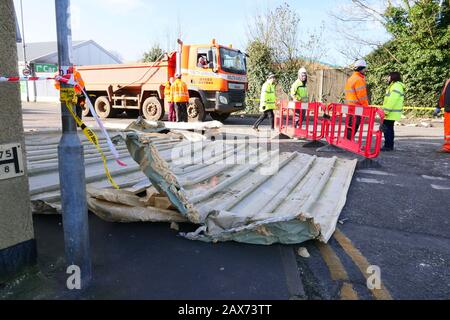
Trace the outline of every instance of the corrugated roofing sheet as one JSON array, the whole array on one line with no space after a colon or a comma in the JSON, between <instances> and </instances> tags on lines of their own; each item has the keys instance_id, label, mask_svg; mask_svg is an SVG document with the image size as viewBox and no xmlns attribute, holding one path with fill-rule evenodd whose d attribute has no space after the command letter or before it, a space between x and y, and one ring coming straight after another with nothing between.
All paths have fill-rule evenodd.
<instances>
[{"instance_id":1,"label":"corrugated roofing sheet","mask_svg":"<svg viewBox=\"0 0 450 320\"><path fill-rule=\"evenodd\" d=\"M343 207L357 162L335 158L320 158L299 153L279 153L277 149L261 148L260 142L247 139L228 140L197 138L197 142L186 141L179 136L155 134L151 126L141 127L135 126L126 133L126 145L122 143L117 146L129 167L123 168L115 166L113 159L109 162L113 177L124 190L119 191L111 190L104 175L100 159L91 146L86 147L86 173L90 195L89 202L90 209L103 218L114 221L171 221L178 222L189 221L200 226L195 233L182 234L189 239L208 241L234 241L259 244L286 243L298 243L311 239L318 239L327 242L334 231L340 213ZM30 188L36 209L42 209L42 203L59 208L57 157L56 147L59 136L55 135L54 140L37 136L27 139L30 175ZM164 196L171 200L171 207L161 208L148 201L148 191L151 184Z\"/></svg>"},{"instance_id":2,"label":"corrugated roofing sheet","mask_svg":"<svg viewBox=\"0 0 450 320\"><path fill-rule=\"evenodd\" d=\"M62 133L54 132L45 132L43 133L32 133L26 134L27 157L30 191L34 213L56 213L54 209L60 211L61 208L60 201L58 159L57 147ZM140 182L148 183L148 180L139 168L135 161L131 158L125 145L123 144L117 147L122 160L129 166L121 167L117 165L111 153L107 151L106 139L99 139L108 161L108 166L115 180L121 188L128 188ZM86 140L84 136L80 137L84 146L85 156L86 178L87 186L93 188L109 188L110 185L105 175L102 161L95 147ZM155 138L154 144L162 151L170 147L181 140L174 138Z\"/></svg>"}]
</instances>

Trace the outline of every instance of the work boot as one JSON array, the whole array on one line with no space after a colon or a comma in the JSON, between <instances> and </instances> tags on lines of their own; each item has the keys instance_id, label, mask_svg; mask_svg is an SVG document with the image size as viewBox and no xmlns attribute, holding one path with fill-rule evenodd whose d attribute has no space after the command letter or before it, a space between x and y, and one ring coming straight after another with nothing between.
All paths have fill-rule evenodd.
<instances>
[{"instance_id":1,"label":"work boot","mask_svg":"<svg viewBox=\"0 0 450 320\"><path fill-rule=\"evenodd\" d=\"M392 148L382 147L380 151L383 152L391 152L395 150Z\"/></svg>"}]
</instances>

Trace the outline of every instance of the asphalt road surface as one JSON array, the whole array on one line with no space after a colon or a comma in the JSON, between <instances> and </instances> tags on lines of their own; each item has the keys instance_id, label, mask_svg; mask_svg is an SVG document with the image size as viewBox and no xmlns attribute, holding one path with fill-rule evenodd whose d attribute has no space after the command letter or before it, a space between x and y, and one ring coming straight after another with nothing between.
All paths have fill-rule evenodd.
<instances>
[{"instance_id":1,"label":"asphalt road surface","mask_svg":"<svg viewBox=\"0 0 450 320\"><path fill-rule=\"evenodd\" d=\"M92 287L85 293L74 295L63 289L66 277L63 268L63 238L60 216L35 216L34 221L39 254L39 271L23 275L17 282L0 287L0 298L69 299L268 299L450 299L450 155L435 153L442 142L443 131L442 124L438 123L431 128L397 126L396 151L379 155L379 168L358 169L353 180L337 231L328 244L313 241L296 246L255 246L236 243L209 244L189 241L176 236L176 232L164 224L115 224L103 222L91 214L90 221L91 245L95 278ZM59 107L55 105L31 104L24 106L24 129L30 130L60 127ZM299 151L326 157L336 156L350 158L356 157L348 152L318 152L314 149L303 148L304 141L280 140L281 151ZM251 134L254 118L231 117L226 124L224 129ZM112 124L128 124L132 119L119 118L105 121ZM297 254L301 247L305 247L311 257L305 258ZM85 121L92 125L92 119Z\"/></svg>"}]
</instances>

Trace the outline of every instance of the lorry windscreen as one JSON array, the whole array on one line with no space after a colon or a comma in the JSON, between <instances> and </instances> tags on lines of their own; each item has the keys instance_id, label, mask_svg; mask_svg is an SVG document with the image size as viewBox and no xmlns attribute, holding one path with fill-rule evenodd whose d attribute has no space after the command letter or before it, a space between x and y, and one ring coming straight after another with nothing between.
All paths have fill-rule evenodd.
<instances>
[{"instance_id":1,"label":"lorry windscreen","mask_svg":"<svg viewBox=\"0 0 450 320\"><path fill-rule=\"evenodd\" d=\"M246 59L245 54L238 51L232 50L225 48L220 48L220 53L221 67L224 71L237 74L246 74Z\"/></svg>"}]
</instances>

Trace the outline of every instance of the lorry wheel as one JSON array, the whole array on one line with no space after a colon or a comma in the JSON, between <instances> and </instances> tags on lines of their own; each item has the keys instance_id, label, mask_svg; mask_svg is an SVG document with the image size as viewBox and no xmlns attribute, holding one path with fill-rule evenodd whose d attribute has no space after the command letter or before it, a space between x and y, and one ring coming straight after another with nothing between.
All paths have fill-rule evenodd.
<instances>
[{"instance_id":1,"label":"lorry wheel","mask_svg":"<svg viewBox=\"0 0 450 320\"><path fill-rule=\"evenodd\" d=\"M88 104L84 104L82 107L82 117L88 117L92 116L92 115L88 106L86 105Z\"/></svg>"},{"instance_id":2,"label":"lorry wheel","mask_svg":"<svg viewBox=\"0 0 450 320\"><path fill-rule=\"evenodd\" d=\"M117 114L117 110L113 109L107 97L105 96L101 96L96 99L95 104L95 110L97 114L100 118L109 118L113 117Z\"/></svg>"},{"instance_id":3,"label":"lorry wheel","mask_svg":"<svg viewBox=\"0 0 450 320\"><path fill-rule=\"evenodd\" d=\"M148 97L144 102L142 108L142 113L145 118L146 119L152 121L158 121L163 119L164 115L164 109L162 104L160 100L156 97Z\"/></svg>"},{"instance_id":4,"label":"lorry wheel","mask_svg":"<svg viewBox=\"0 0 450 320\"><path fill-rule=\"evenodd\" d=\"M90 97L85 99L85 102L82 108L82 117L92 117L92 114L89 108L87 101L87 99L92 103L92 101L96 101L96 98L98 98L94 95L90 95L88 96Z\"/></svg>"},{"instance_id":5,"label":"lorry wheel","mask_svg":"<svg viewBox=\"0 0 450 320\"><path fill-rule=\"evenodd\" d=\"M211 112L210 114L213 120L214 120L218 121L223 122L227 120L231 114L229 113L221 113Z\"/></svg>"},{"instance_id":6,"label":"lorry wheel","mask_svg":"<svg viewBox=\"0 0 450 320\"><path fill-rule=\"evenodd\" d=\"M189 100L188 111L188 118L189 122L202 122L204 121L206 117L206 113L202 102L200 98L192 98Z\"/></svg>"}]
</instances>

